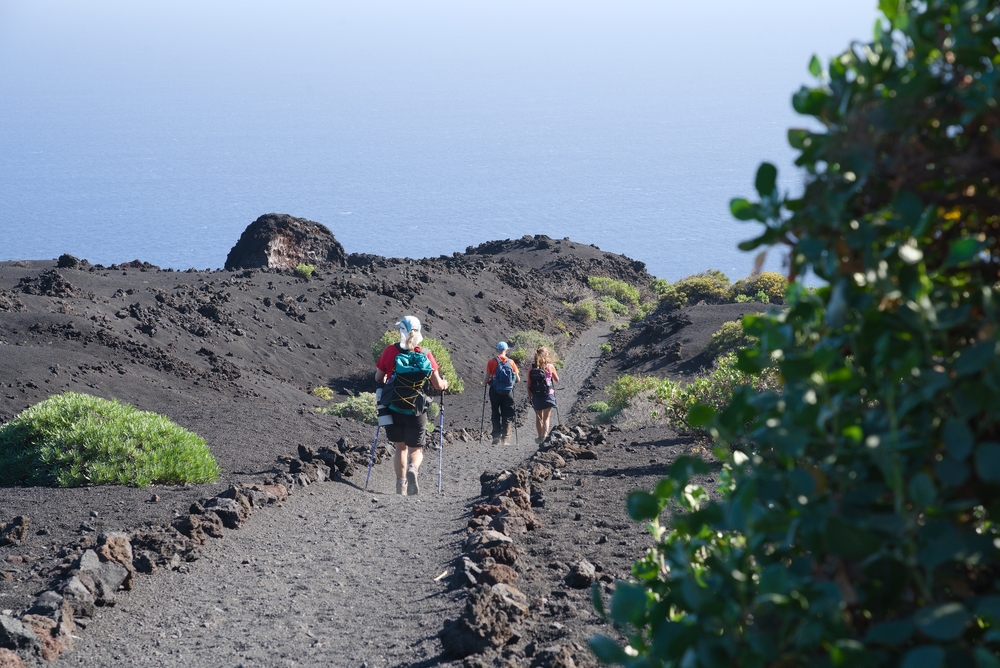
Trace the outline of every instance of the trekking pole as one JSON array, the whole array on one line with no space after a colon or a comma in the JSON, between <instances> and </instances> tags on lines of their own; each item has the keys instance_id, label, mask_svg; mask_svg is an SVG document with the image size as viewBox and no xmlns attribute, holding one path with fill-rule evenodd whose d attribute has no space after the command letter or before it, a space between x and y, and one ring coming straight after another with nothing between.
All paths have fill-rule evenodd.
<instances>
[{"instance_id":1,"label":"trekking pole","mask_svg":"<svg viewBox=\"0 0 1000 668\"><path fill-rule=\"evenodd\" d=\"M481 422L481 426L479 440L479 444L481 447L482 442L484 427L485 412L487 389L487 384L484 383L484 392L482 413Z\"/></svg>"},{"instance_id":2,"label":"trekking pole","mask_svg":"<svg viewBox=\"0 0 1000 668\"><path fill-rule=\"evenodd\" d=\"M443 435L444 413L444 390L441 390L441 400L439 426L439 459L438 482L438 492L441 493L442 489L442 474L443 452Z\"/></svg>"},{"instance_id":3,"label":"trekking pole","mask_svg":"<svg viewBox=\"0 0 1000 668\"><path fill-rule=\"evenodd\" d=\"M376 450L378 439L379 430L381 425L377 424L376 427L375 437L373 443L371 451L369 464L367 473L366 477L365 488L366 491L368 486L371 472L373 467Z\"/></svg>"},{"instance_id":4,"label":"trekking pole","mask_svg":"<svg viewBox=\"0 0 1000 668\"><path fill-rule=\"evenodd\" d=\"M515 441L515 445L519 448L519 439L517 425L517 403L514 399L514 419ZM511 394L513 400L514 393L512 387Z\"/></svg>"},{"instance_id":5,"label":"trekking pole","mask_svg":"<svg viewBox=\"0 0 1000 668\"><path fill-rule=\"evenodd\" d=\"M557 424L561 426L561 418L559 413L558 404L555 396L554 395L555 390L553 390L553 399L555 403L555 409L557 416Z\"/></svg>"}]
</instances>

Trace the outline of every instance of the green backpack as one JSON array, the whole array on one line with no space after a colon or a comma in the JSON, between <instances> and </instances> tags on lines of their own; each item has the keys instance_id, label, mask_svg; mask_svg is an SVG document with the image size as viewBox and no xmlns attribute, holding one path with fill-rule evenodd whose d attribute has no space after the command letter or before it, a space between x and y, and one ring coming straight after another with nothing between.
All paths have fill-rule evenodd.
<instances>
[{"instance_id":1,"label":"green backpack","mask_svg":"<svg viewBox=\"0 0 1000 668\"><path fill-rule=\"evenodd\" d=\"M388 396L388 408L394 412L409 415L422 415L427 409L427 399L423 392L423 386L433 373L433 369L426 354L421 352L401 350L396 356L393 379L383 391L383 397Z\"/></svg>"}]
</instances>

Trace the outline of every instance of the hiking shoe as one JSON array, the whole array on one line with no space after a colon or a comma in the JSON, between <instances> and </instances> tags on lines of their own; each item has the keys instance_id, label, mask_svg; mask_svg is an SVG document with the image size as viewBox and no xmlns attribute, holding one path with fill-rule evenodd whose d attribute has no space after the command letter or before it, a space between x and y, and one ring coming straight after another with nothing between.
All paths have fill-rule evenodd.
<instances>
[{"instance_id":1,"label":"hiking shoe","mask_svg":"<svg viewBox=\"0 0 1000 668\"><path fill-rule=\"evenodd\" d=\"M503 445L508 445L510 444L510 440L509 436L504 436L501 441L502 446Z\"/></svg>"},{"instance_id":2,"label":"hiking shoe","mask_svg":"<svg viewBox=\"0 0 1000 668\"><path fill-rule=\"evenodd\" d=\"M396 494L399 495L404 495L404 481L398 480L396 482Z\"/></svg>"},{"instance_id":3,"label":"hiking shoe","mask_svg":"<svg viewBox=\"0 0 1000 668\"><path fill-rule=\"evenodd\" d=\"M418 495L419 490L416 471L411 469L407 471L406 476L407 495Z\"/></svg>"},{"instance_id":4,"label":"hiking shoe","mask_svg":"<svg viewBox=\"0 0 1000 668\"><path fill-rule=\"evenodd\" d=\"M545 440L545 436L540 436L536 437L535 442L537 445L541 445Z\"/></svg>"},{"instance_id":5,"label":"hiking shoe","mask_svg":"<svg viewBox=\"0 0 1000 668\"><path fill-rule=\"evenodd\" d=\"M499 437L494 437L492 440L492 445L497 445L501 443L501 438Z\"/></svg>"}]
</instances>

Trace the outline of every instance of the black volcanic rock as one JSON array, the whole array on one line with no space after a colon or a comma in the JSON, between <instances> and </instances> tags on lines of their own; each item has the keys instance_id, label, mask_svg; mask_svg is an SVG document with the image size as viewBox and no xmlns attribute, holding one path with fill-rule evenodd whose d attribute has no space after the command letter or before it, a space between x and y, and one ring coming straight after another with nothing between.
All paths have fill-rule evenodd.
<instances>
[{"instance_id":1,"label":"black volcanic rock","mask_svg":"<svg viewBox=\"0 0 1000 668\"><path fill-rule=\"evenodd\" d=\"M289 215L272 213L261 216L245 229L236 245L229 252L225 265L225 269L254 268L294 269L299 263L345 265L347 257L342 246L326 226L301 218L296 218Z\"/></svg>"}]
</instances>

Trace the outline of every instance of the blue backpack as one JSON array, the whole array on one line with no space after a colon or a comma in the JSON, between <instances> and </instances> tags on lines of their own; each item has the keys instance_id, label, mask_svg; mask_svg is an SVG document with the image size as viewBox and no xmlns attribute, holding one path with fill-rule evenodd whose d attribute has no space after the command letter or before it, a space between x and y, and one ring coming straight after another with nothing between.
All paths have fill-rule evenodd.
<instances>
[{"instance_id":1,"label":"blue backpack","mask_svg":"<svg viewBox=\"0 0 1000 668\"><path fill-rule=\"evenodd\" d=\"M383 390L383 400L387 402L389 410L397 413L411 415L421 415L426 411L427 399L423 392L423 385L432 374L433 369L427 356L423 352L402 350L395 357L394 374L392 380Z\"/></svg>"},{"instance_id":2,"label":"blue backpack","mask_svg":"<svg viewBox=\"0 0 1000 668\"><path fill-rule=\"evenodd\" d=\"M510 360L501 360L497 358L498 364L493 376L492 382L494 390L498 392L508 392L513 389L515 382L515 374Z\"/></svg>"}]
</instances>

